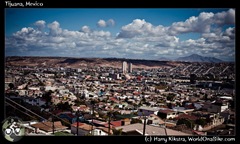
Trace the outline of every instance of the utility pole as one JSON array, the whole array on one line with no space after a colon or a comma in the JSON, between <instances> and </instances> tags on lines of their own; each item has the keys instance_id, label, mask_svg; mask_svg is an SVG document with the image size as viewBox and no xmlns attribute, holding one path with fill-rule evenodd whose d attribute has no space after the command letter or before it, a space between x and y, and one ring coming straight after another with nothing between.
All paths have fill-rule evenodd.
<instances>
[{"instance_id":1,"label":"utility pole","mask_svg":"<svg viewBox=\"0 0 240 144\"><path fill-rule=\"evenodd\" d=\"M94 100L91 101L92 107L92 123L91 134L94 135L93 132L93 123L94 111Z\"/></svg>"},{"instance_id":2,"label":"utility pole","mask_svg":"<svg viewBox=\"0 0 240 144\"><path fill-rule=\"evenodd\" d=\"M164 128L166 136L167 136L166 123L166 118L164 121L164 126L165 124Z\"/></svg>"},{"instance_id":3,"label":"utility pole","mask_svg":"<svg viewBox=\"0 0 240 144\"><path fill-rule=\"evenodd\" d=\"M79 128L79 111L78 109L76 113L77 119L77 137L79 134L78 132Z\"/></svg>"},{"instance_id":4,"label":"utility pole","mask_svg":"<svg viewBox=\"0 0 240 144\"><path fill-rule=\"evenodd\" d=\"M108 135L110 135L110 125L111 117L111 113L109 111L109 115L108 113L109 117L108 124Z\"/></svg>"},{"instance_id":5,"label":"utility pole","mask_svg":"<svg viewBox=\"0 0 240 144\"><path fill-rule=\"evenodd\" d=\"M52 114L52 132L54 135L54 128L55 130L54 123L54 116Z\"/></svg>"},{"instance_id":6,"label":"utility pole","mask_svg":"<svg viewBox=\"0 0 240 144\"><path fill-rule=\"evenodd\" d=\"M145 136L146 123L146 116L144 116L144 123L143 132L143 136Z\"/></svg>"}]
</instances>

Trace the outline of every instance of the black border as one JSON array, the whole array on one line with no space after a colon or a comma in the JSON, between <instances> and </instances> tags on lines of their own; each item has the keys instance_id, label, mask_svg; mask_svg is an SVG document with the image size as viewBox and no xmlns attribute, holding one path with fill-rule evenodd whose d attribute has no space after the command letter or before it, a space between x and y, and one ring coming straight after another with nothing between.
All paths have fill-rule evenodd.
<instances>
[{"instance_id":1,"label":"black border","mask_svg":"<svg viewBox=\"0 0 240 144\"><path fill-rule=\"evenodd\" d=\"M7 8L5 1L10 1L13 3L16 2L20 2L24 3L29 1L35 3L33 2L44 3L43 7L37 7L39 6L32 7L28 7L30 8L235 8L237 5L237 1L235 0L222 1L216 0L196 0L192 1L186 0L175 0L167 1L147 0L90 0L86 1L72 0L60 0L56 1L44 0L6 0L2 1L1 0L1 5L5 8Z\"/></svg>"},{"instance_id":2,"label":"black border","mask_svg":"<svg viewBox=\"0 0 240 144\"><path fill-rule=\"evenodd\" d=\"M33 8L235 8L237 13L238 11L236 7L238 2L235 0L227 0L223 1L215 0L196 0L188 1L184 0L180 1L168 1L146 0L131 1L123 0L119 1L113 0L98 0L94 1L90 0L83 1L75 0L63 0L59 1L41 0L5 0L1 2L1 7L4 7L1 10L1 17L3 21L2 33L2 37L1 41L2 45L1 61L3 62L1 69L3 73L1 77L2 87L1 86L2 94L0 97L2 104L0 120L2 122L4 119L4 83L5 75L4 77L5 59L5 50L4 52L5 44L5 25L4 20L5 22L4 8L10 8L5 6L5 1L17 2L21 2L25 3L27 1L36 2L41 2L45 5L42 7L30 7ZM143 136L87 136L83 137L69 136L26 136L19 141L14 143L22 143L26 144L30 143L96 143L106 143L104 144L113 143L135 143L133 144L140 143L150 143L145 141L145 137ZM237 63L239 55L237 46L238 41L236 38L236 59L235 63L236 67L236 81L238 78ZM7 143L11 143L4 138L1 133L0 143L6 144ZM230 143L236 143L239 139L237 136L237 129L236 131L235 142L227 142ZM238 88L236 82L236 97L238 96ZM222 139L229 136L221 136ZM155 143L165 143L163 142L159 142L155 141ZM237 110L236 108L236 115L238 118ZM236 129L237 127L237 118L236 119ZM237 109L237 100L235 103ZM236 22L238 16L236 14ZM165 136L161 136L161 137L169 138ZM236 27L236 34L238 30ZM175 143L180 143L178 142L172 142ZM218 142L212 142L215 143L220 143ZM233 135L229 137L234 137ZM167 143L172 143L168 141ZM208 143L209 141L205 141ZM2 123L1 126L2 129Z\"/></svg>"}]
</instances>

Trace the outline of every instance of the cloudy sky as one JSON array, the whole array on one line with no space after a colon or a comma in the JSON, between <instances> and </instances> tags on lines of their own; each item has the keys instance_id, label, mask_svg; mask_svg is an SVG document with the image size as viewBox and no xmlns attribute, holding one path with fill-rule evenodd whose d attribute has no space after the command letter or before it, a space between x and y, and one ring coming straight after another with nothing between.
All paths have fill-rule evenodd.
<instances>
[{"instance_id":1,"label":"cloudy sky","mask_svg":"<svg viewBox=\"0 0 240 144\"><path fill-rule=\"evenodd\" d=\"M174 9L166 8L155 9L151 8L119 9L102 8L98 9L93 8L75 9L62 9L58 8L52 9L51 8L45 9L22 9L7 8L5 11L5 56L54 56L77 57L112 57L123 58L146 59L159 59L164 57L172 59L193 54L198 54L204 56L215 57L227 61L235 61L235 9L227 8L223 9L213 8L215 9L179 8Z\"/></svg>"}]
</instances>

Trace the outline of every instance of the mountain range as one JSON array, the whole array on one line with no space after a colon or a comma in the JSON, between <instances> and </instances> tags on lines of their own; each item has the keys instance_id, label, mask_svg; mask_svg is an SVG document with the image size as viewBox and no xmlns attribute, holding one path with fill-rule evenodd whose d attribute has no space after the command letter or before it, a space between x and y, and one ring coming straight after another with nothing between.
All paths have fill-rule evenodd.
<instances>
[{"instance_id":1,"label":"mountain range","mask_svg":"<svg viewBox=\"0 0 240 144\"><path fill-rule=\"evenodd\" d=\"M160 61L173 61L188 62L207 62L216 63L223 62L223 61L214 57L205 57L197 54L193 54L188 56L183 57L179 57L179 58L173 60L163 57L159 58Z\"/></svg>"},{"instance_id":2,"label":"mountain range","mask_svg":"<svg viewBox=\"0 0 240 144\"><path fill-rule=\"evenodd\" d=\"M191 62L207 62L216 63L223 62L223 61L214 57L207 57L201 56L197 54L192 54L192 55L184 57L180 57L176 59L176 61L180 61Z\"/></svg>"}]
</instances>

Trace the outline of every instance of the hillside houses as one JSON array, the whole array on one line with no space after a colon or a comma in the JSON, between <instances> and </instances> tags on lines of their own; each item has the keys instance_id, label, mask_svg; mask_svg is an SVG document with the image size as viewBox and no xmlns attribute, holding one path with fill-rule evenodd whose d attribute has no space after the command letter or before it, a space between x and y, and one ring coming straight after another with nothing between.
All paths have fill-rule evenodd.
<instances>
[{"instance_id":1,"label":"hillside houses","mask_svg":"<svg viewBox=\"0 0 240 144\"><path fill-rule=\"evenodd\" d=\"M62 119L68 120L70 124L63 123L71 133L76 135L77 130L76 125L78 115L75 113L79 112L79 135L114 135L115 128L123 128L123 135L143 135L143 123L146 122L146 135L187 135L191 133L182 130L181 127L185 127L195 134L199 133L204 134L212 130L228 130L227 127L235 128L235 109L234 100L236 96L231 87L224 89L225 84L231 85L228 79L222 83L212 80L209 82L204 80L204 76L199 72L199 80L194 84L190 83L190 75L192 70L196 70L201 66L195 63L188 67L185 63L176 67L172 66L159 68L147 69L143 69L135 67L132 72L128 74L128 78L122 73L120 68L105 67L69 68L59 68L35 67L27 68L19 66L6 68L5 96L16 101L21 100L22 103L27 104L35 110L39 109L39 114L43 114L43 110L53 113ZM203 71L207 71L213 65L203 64ZM222 88L216 89L206 84L210 83L214 86L220 84ZM8 106L9 112L15 110L9 104ZM51 119L50 115L46 115L47 120ZM62 113L55 113L57 111Z\"/></svg>"}]
</instances>

